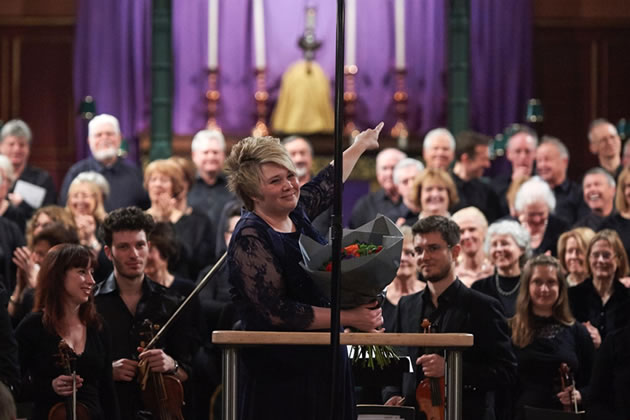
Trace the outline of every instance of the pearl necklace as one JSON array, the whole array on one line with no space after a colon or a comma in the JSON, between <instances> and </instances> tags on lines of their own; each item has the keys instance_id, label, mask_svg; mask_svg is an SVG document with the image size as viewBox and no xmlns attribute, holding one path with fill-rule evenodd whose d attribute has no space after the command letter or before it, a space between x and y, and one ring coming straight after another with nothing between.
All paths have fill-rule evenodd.
<instances>
[{"instance_id":1,"label":"pearl necklace","mask_svg":"<svg viewBox=\"0 0 630 420\"><path fill-rule=\"evenodd\" d=\"M495 284L498 292L503 296L510 296L516 292L519 289L520 285L520 278L519 280L516 284L512 290L508 291L503 290L500 285L499 276L498 271L497 271L494 276L495 280Z\"/></svg>"}]
</instances>

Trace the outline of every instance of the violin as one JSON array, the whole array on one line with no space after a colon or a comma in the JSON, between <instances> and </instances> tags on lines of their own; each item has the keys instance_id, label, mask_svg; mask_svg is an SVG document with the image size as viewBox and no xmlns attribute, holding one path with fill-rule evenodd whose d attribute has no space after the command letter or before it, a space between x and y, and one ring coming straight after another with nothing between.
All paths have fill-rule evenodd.
<instances>
[{"instance_id":1,"label":"violin","mask_svg":"<svg viewBox=\"0 0 630 420\"><path fill-rule=\"evenodd\" d=\"M421 411L425 414L427 420L444 420L445 416L445 386L444 377L438 378L431 378L427 377L422 380L417 387L416 392L416 398L419 409ZM424 333L430 333L431 325L429 320L425 318L421 324Z\"/></svg>"},{"instance_id":2,"label":"violin","mask_svg":"<svg viewBox=\"0 0 630 420\"><path fill-rule=\"evenodd\" d=\"M140 361L138 366L139 372L138 379L141 388L143 401L145 408L151 412L156 420L185 420L182 412L182 408L184 404L184 393L181 381L174 374L167 374L151 371L146 361ZM159 326L153 324L150 320L145 319L142 326L140 346L147 350L148 348L147 343L152 344L154 339L153 330L159 330Z\"/></svg>"},{"instance_id":3,"label":"violin","mask_svg":"<svg viewBox=\"0 0 630 420\"><path fill-rule=\"evenodd\" d=\"M48 420L90 420L91 416L87 407L83 404L77 401L76 374L76 369L75 364L76 358L71 348L64 340L60 340L58 347L58 353L54 356L57 360L57 365L63 368L66 375L72 376L72 392L71 396L67 397L65 401L55 404L49 411Z\"/></svg>"},{"instance_id":4,"label":"violin","mask_svg":"<svg viewBox=\"0 0 630 420\"><path fill-rule=\"evenodd\" d=\"M578 405L577 400L573 397L573 393L575 389L575 382L573 376L567 363L561 363L559 369L558 368L561 386L561 389L564 390L568 387L571 387L571 400L574 404L563 404L563 411L565 412L578 413Z\"/></svg>"}]
</instances>

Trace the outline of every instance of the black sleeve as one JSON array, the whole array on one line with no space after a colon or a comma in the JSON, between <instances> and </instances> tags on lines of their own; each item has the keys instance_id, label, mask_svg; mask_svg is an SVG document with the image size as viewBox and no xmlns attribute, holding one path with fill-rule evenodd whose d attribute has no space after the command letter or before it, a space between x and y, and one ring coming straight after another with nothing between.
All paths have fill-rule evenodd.
<instances>
[{"instance_id":1,"label":"black sleeve","mask_svg":"<svg viewBox=\"0 0 630 420\"><path fill-rule=\"evenodd\" d=\"M104 350L104 358L106 362L106 368L99 387L99 396L101 405L106 419L118 420L120 414L117 397L114 386L112 365L113 359L111 347L111 335L104 321L103 329L100 333L101 340Z\"/></svg>"},{"instance_id":2,"label":"black sleeve","mask_svg":"<svg viewBox=\"0 0 630 420\"><path fill-rule=\"evenodd\" d=\"M575 377L576 383L576 387L580 390L583 395L590 392L589 382L590 383L595 351L592 340L586 328L580 323L576 322L573 327L575 331L576 352L578 357L579 365L579 369Z\"/></svg>"},{"instance_id":3,"label":"black sleeve","mask_svg":"<svg viewBox=\"0 0 630 420\"><path fill-rule=\"evenodd\" d=\"M470 307L470 313L475 315L473 319L474 348L464 352L463 363L463 381L465 385L487 390L494 390L516 383L517 373L517 362L512 347L508 326L499 302L494 299L489 298L479 302L475 302L474 307Z\"/></svg>"},{"instance_id":4,"label":"black sleeve","mask_svg":"<svg viewBox=\"0 0 630 420\"><path fill-rule=\"evenodd\" d=\"M590 418L615 419L612 409L614 407L614 403L613 374L615 368L614 361L614 349L612 336L605 338L597 353L592 370L588 392L583 397L583 403L589 412ZM597 417L591 416L597 412Z\"/></svg>"},{"instance_id":5,"label":"black sleeve","mask_svg":"<svg viewBox=\"0 0 630 420\"><path fill-rule=\"evenodd\" d=\"M14 335L12 325L7 310L8 295L0 283L0 380L10 387L14 389L18 386L20 377L18 361L18 346Z\"/></svg>"}]
</instances>

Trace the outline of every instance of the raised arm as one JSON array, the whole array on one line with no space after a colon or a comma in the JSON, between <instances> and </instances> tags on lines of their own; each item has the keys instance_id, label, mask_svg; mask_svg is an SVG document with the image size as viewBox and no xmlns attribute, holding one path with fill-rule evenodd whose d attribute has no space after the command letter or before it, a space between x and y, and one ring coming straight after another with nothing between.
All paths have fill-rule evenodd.
<instances>
[{"instance_id":1,"label":"raised arm","mask_svg":"<svg viewBox=\"0 0 630 420\"><path fill-rule=\"evenodd\" d=\"M365 151L379 148L378 139L379 135L383 127L384 123L382 122L372 129L367 129L357 135L352 145L345 150L343 154L343 164L342 179L344 183L351 173L358 160Z\"/></svg>"}]
</instances>

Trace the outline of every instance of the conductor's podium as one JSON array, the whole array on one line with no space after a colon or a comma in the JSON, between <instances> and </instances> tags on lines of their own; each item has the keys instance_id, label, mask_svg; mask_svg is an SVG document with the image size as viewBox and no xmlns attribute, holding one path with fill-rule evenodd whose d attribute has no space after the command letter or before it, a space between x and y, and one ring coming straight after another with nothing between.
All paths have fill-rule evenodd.
<instances>
[{"instance_id":1,"label":"conductor's podium","mask_svg":"<svg viewBox=\"0 0 630 420\"><path fill-rule=\"evenodd\" d=\"M432 334L354 333L341 333L340 338L340 345L377 345L445 348L446 352L446 372L445 376L446 398L446 420L460 420L462 412L462 350L473 345L473 336L469 334L436 333ZM237 352L239 347L249 346L282 345L298 346L303 345L330 345L331 338L330 333L322 332L278 332L256 331L214 331L212 337L213 343L223 347L223 420L236 420L237 382Z\"/></svg>"}]
</instances>

